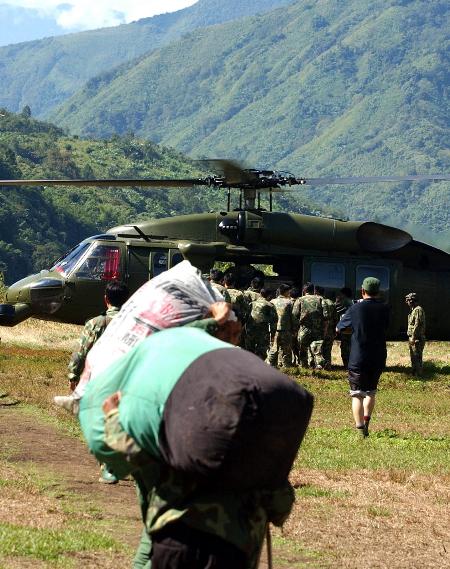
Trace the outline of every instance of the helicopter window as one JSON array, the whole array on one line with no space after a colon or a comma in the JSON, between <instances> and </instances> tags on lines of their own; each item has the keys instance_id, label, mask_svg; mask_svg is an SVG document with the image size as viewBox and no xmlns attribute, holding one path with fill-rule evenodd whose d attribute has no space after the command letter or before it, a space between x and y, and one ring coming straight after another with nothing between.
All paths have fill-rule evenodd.
<instances>
[{"instance_id":1,"label":"helicopter window","mask_svg":"<svg viewBox=\"0 0 450 569\"><path fill-rule=\"evenodd\" d=\"M168 257L166 252L152 252L152 277L158 276L158 275L167 270L168 266Z\"/></svg>"},{"instance_id":2,"label":"helicopter window","mask_svg":"<svg viewBox=\"0 0 450 569\"><path fill-rule=\"evenodd\" d=\"M367 277L374 277L380 280L380 287L382 291L387 291L389 288L389 270L387 267L377 266L364 265L360 265L356 267L356 288L360 287L363 281Z\"/></svg>"},{"instance_id":3,"label":"helicopter window","mask_svg":"<svg viewBox=\"0 0 450 569\"><path fill-rule=\"evenodd\" d=\"M345 266L341 263L312 262L311 267L311 282L322 287L338 289L345 286Z\"/></svg>"},{"instance_id":4,"label":"helicopter window","mask_svg":"<svg viewBox=\"0 0 450 569\"><path fill-rule=\"evenodd\" d=\"M175 253L172 255L171 262L171 267L173 267L175 266L184 260L184 258L182 254L180 253Z\"/></svg>"},{"instance_id":5,"label":"helicopter window","mask_svg":"<svg viewBox=\"0 0 450 569\"><path fill-rule=\"evenodd\" d=\"M120 279L120 249L115 246L108 246L100 244L96 244L91 250L88 255L76 271L77 277L81 279L109 281Z\"/></svg>"},{"instance_id":6,"label":"helicopter window","mask_svg":"<svg viewBox=\"0 0 450 569\"><path fill-rule=\"evenodd\" d=\"M74 267L85 253L91 244L90 242L85 242L78 245L72 249L69 253L58 260L50 270L52 271L56 271L66 276Z\"/></svg>"}]
</instances>

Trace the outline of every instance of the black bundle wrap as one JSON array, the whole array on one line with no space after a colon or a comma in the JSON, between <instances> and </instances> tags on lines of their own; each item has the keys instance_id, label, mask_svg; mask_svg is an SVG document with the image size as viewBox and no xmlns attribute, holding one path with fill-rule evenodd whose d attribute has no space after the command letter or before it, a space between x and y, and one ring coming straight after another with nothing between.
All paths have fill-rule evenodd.
<instances>
[{"instance_id":1,"label":"black bundle wrap","mask_svg":"<svg viewBox=\"0 0 450 569\"><path fill-rule=\"evenodd\" d=\"M215 350L202 355L189 366L180 377L166 403L159 433L159 444L164 460L175 469L200 478L205 482L228 489L275 488L283 484L292 466L307 428L313 408L313 396L287 376L272 368L250 352L235 348Z\"/></svg>"}]
</instances>

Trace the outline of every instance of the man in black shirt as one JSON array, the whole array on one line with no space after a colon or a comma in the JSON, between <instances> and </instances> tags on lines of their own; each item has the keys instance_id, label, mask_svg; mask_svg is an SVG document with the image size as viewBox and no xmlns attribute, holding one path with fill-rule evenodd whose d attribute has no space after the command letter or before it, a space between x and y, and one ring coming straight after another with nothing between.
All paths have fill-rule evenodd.
<instances>
[{"instance_id":1,"label":"man in black shirt","mask_svg":"<svg viewBox=\"0 0 450 569\"><path fill-rule=\"evenodd\" d=\"M362 284L362 300L350 307L337 325L337 332L350 326L352 330L351 347L348 368L348 374L352 399L352 409L356 427L364 438L369 435L369 421L375 405L375 396L379 379L385 366L387 353L386 348L386 332L389 321L389 307L379 299L380 281L373 277L366 277Z\"/></svg>"}]
</instances>

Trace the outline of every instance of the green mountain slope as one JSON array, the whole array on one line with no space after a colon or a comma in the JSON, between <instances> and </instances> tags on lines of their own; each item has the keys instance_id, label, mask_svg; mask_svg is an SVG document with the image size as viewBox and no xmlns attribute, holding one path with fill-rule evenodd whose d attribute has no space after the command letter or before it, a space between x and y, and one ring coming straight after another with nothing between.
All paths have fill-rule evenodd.
<instances>
[{"instance_id":1,"label":"green mountain slope","mask_svg":"<svg viewBox=\"0 0 450 569\"><path fill-rule=\"evenodd\" d=\"M223 156L246 160L249 165L285 168L303 176L338 175L371 175L442 172L449 171L448 130L448 34L450 5L444 0L429 3L423 0L324 0L320 2L300 1L269 13L202 30L110 73L91 80L86 87L52 115L54 121L80 134L101 136L131 131L196 156ZM449 183L366 187L325 188L305 194L344 211L354 218L375 218L407 227L413 224L415 234L430 230L438 233L448 229L450 220L450 194Z\"/></svg>"},{"instance_id":2,"label":"green mountain slope","mask_svg":"<svg viewBox=\"0 0 450 569\"><path fill-rule=\"evenodd\" d=\"M45 39L7 46L0 48L0 72L2 80L0 84L0 105L14 112L20 111L26 104L31 107L34 115L45 117L53 107L66 99L79 89L90 78L122 63L128 61L178 38L183 34L202 27L227 21L268 10L288 3L293 0L199 0L196 4L183 10L137 21L130 24Z\"/></svg>"}]
</instances>

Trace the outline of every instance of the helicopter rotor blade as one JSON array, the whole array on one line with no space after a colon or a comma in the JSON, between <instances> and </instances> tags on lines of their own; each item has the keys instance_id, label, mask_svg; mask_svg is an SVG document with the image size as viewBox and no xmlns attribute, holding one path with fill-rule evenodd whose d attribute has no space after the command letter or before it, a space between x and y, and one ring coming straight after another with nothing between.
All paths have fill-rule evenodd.
<instances>
[{"instance_id":1,"label":"helicopter rotor blade","mask_svg":"<svg viewBox=\"0 0 450 569\"><path fill-rule=\"evenodd\" d=\"M149 179L88 179L90 180L74 179L59 180L53 179L27 180L15 180L0 180L0 187L5 186L63 186L86 187L144 187L163 188L190 187L196 185L208 185L208 180L202 179L163 179L159 180Z\"/></svg>"},{"instance_id":2,"label":"helicopter rotor blade","mask_svg":"<svg viewBox=\"0 0 450 569\"><path fill-rule=\"evenodd\" d=\"M438 174L434 175L415 175L393 176L380 176L358 177L344 177L340 178L336 177L306 178L297 178L296 183L300 185L309 185L313 186L328 185L362 184L366 183L416 181L416 182L427 181L443 181L450 180L450 175L444 174Z\"/></svg>"}]
</instances>

